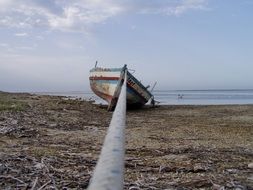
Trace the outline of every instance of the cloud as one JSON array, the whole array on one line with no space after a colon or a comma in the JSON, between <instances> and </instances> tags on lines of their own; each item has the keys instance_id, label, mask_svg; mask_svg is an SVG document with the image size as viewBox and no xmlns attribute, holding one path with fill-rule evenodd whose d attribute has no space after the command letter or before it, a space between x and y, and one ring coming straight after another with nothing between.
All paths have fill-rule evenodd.
<instances>
[{"instance_id":1,"label":"cloud","mask_svg":"<svg viewBox=\"0 0 253 190\"><path fill-rule=\"evenodd\" d=\"M26 33L17 33L13 35L16 35L14 36L21 37L25 37L29 35Z\"/></svg>"},{"instance_id":2,"label":"cloud","mask_svg":"<svg viewBox=\"0 0 253 190\"><path fill-rule=\"evenodd\" d=\"M38 35L34 37L38 40L44 40L44 37L40 35Z\"/></svg>"},{"instance_id":3,"label":"cloud","mask_svg":"<svg viewBox=\"0 0 253 190\"><path fill-rule=\"evenodd\" d=\"M122 7L118 6L117 4L110 1L92 0L84 0L62 1L58 0L50 1L46 0L46 1L39 0L35 2L31 0L19 0L15 1L11 1L7 3L2 3L2 7L0 10L0 27L13 27L17 28L42 27L48 27L52 29L61 30L71 30L80 31L84 30L89 25L103 22L109 18L114 16L118 14L122 11Z\"/></svg>"},{"instance_id":4,"label":"cloud","mask_svg":"<svg viewBox=\"0 0 253 190\"><path fill-rule=\"evenodd\" d=\"M19 46L14 49L25 50L33 50L37 47L35 46Z\"/></svg>"},{"instance_id":5,"label":"cloud","mask_svg":"<svg viewBox=\"0 0 253 190\"><path fill-rule=\"evenodd\" d=\"M207 1L205 0L184 0L182 3L177 6L173 8L168 8L168 10L167 14L171 14L178 15L182 14L189 10L207 10Z\"/></svg>"},{"instance_id":6,"label":"cloud","mask_svg":"<svg viewBox=\"0 0 253 190\"><path fill-rule=\"evenodd\" d=\"M5 43L0 43L0 47L8 47L9 45Z\"/></svg>"},{"instance_id":7,"label":"cloud","mask_svg":"<svg viewBox=\"0 0 253 190\"><path fill-rule=\"evenodd\" d=\"M13 2L13 0L0 0L0 10L2 11L9 7Z\"/></svg>"},{"instance_id":8,"label":"cloud","mask_svg":"<svg viewBox=\"0 0 253 190\"><path fill-rule=\"evenodd\" d=\"M102 1L94 0L96 1L89 1L85 0L87 1L79 1L74 3L70 5L67 5L62 8L62 14L58 15L54 14L49 14L48 17L48 24L51 28L56 29L60 29L64 30L68 29L77 30L85 30L87 26L91 25L92 24L97 24L105 21L109 18L114 16L122 12L122 8L119 6L115 4L110 3L106 3Z\"/></svg>"},{"instance_id":9,"label":"cloud","mask_svg":"<svg viewBox=\"0 0 253 190\"><path fill-rule=\"evenodd\" d=\"M186 0L170 1L166 0L162 1L161 0L157 0L156 3L151 4L153 5L142 6L144 7L140 8L139 12L143 14L163 14L173 16L178 16L183 14L189 11L194 10L207 10L207 6L208 2L207 0Z\"/></svg>"},{"instance_id":10,"label":"cloud","mask_svg":"<svg viewBox=\"0 0 253 190\"><path fill-rule=\"evenodd\" d=\"M159 14L174 15L178 16L190 10L204 10L207 5L207 0L130 0L124 0L120 1L114 0L74 0L70 1L60 0L39 0L35 1L31 0L0 0L0 27L30 28L33 27L46 27L52 29L66 31L85 31L90 25L102 23L111 18L123 13Z\"/></svg>"}]
</instances>

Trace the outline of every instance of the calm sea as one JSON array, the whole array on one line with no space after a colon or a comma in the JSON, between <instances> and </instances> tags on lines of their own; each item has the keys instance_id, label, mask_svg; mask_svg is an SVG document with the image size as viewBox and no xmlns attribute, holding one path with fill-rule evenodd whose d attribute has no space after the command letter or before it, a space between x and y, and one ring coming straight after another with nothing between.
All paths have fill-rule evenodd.
<instances>
[{"instance_id":1,"label":"calm sea","mask_svg":"<svg viewBox=\"0 0 253 190\"><path fill-rule=\"evenodd\" d=\"M235 104L253 104L253 89L248 90L157 90L153 92L156 101L163 105L212 105ZM75 98L81 98L87 100L94 100L98 103L105 104L105 102L98 97L92 92L47 92L43 93L38 94L58 95L67 96Z\"/></svg>"}]
</instances>

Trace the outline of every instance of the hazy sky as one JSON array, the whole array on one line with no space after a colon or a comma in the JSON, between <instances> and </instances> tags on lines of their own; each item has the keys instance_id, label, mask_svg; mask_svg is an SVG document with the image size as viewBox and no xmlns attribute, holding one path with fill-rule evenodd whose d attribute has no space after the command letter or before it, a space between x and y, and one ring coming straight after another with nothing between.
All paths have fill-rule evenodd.
<instances>
[{"instance_id":1,"label":"hazy sky","mask_svg":"<svg viewBox=\"0 0 253 190\"><path fill-rule=\"evenodd\" d=\"M135 69L135 76L146 85L158 82L157 89L216 89L253 88L253 0L0 0L0 90L5 91L65 91L80 90L85 91L89 90L89 71L94 65L97 59L100 66L109 67L121 67L126 63L130 69Z\"/></svg>"}]
</instances>

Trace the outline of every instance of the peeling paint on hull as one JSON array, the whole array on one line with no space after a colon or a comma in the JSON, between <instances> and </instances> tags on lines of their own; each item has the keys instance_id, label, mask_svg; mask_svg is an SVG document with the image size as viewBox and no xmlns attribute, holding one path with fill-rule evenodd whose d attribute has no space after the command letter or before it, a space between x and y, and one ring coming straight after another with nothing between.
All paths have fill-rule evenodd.
<instances>
[{"instance_id":1,"label":"peeling paint on hull","mask_svg":"<svg viewBox=\"0 0 253 190\"><path fill-rule=\"evenodd\" d=\"M127 72L127 104L128 108L133 108L141 107L147 103L153 96L132 74L127 71L126 66L122 68L95 68L91 69L89 78L90 80L90 85L93 92L98 96L108 102L108 110L113 110L116 105L120 90L123 83L123 77L125 72Z\"/></svg>"}]
</instances>

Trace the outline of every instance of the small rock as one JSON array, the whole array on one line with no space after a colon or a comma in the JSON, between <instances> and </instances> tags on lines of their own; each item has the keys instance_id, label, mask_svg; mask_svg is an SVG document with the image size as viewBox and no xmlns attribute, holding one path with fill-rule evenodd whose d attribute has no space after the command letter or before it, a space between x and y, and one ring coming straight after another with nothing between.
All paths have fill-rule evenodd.
<instances>
[{"instance_id":1,"label":"small rock","mask_svg":"<svg viewBox=\"0 0 253 190\"><path fill-rule=\"evenodd\" d=\"M235 190L246 190L246 188L245 187L241 185L237 185L236 187L235 185Z\"/></svg>"},{"instance_id":2,"label":"small rock","mask_svg":"<svg viewBox=\"0 0 253 190\"><path fill-rule=\"evenodd\" d=\"M253 163L249 163L248 166L248 168L253 169Z\"/></svg>"},{"instance_id":3,"label":"small rock","mask_svg":"<svg viewBox=\"0 0 253 190\"><path fill-rule=\"evenodd\" d=\"M238 170L236 169L227 169L227 172L231 173L229 174L234 174L238 173Z\"/></svg>"},{"instance_id":4,"label":"small rock","mask_svg":"<svg viewBox=\"0 0 253 190\"><path fill-rule=\"evenodd\" d=\"M248 177L248 180L252 182L253 182L253 175L252 175Z\"/></svg>"},{"instance_id":5,"label":"small rock","mask_svg":"<svg viewBox=\"0 0 253 190\"><path fill-rule=\"evenodd\" d=\"M193 171L196 172L205 172L207 170L205 166L201 164L196 164L195 166L194 164Z\"/></svg>"},{"instance_id":6,"label":"small rock","mask_svg":"<svg viewBox=\"0 0 253 190\"><path fill-rule=\"evenodd\" d=\"M54 123L55 124L49 124L49 127L56 127L58 125Z\"/></svg>"},{"instance_id":7,"label":"small rock","mask_svg":"<svg viewBox=\"0 0 253 190\"><path fill-rule=\"evenodd\" d=\"M42 120L37 123L40 125L44 125L48 122L46 120Z\"/></svg>"},{"instance_id":8,"label":"small rock","mask_svg":"<svg viewBox=\"0 0 253 190\"><path fill-rule=\"evenodd\" d=\"M172 170L173 169L167 166L160 166L159 171L159 173L171 172Z\"/></svg>"},{"instance_id":9,"label":"small rock","mask_svg":"<svg viewBox=\"0 0 253 190\"><path fill-rule=\"evenodd\" d=\"M218 184L213 184L212 189L215 190L224 190L225 188L225 187Z\"/></svg>"},{"instance_id":10,"label":"small rock","mask_svg":"<svg viewBox=\"0 0 253 190\"><path fill-rule=\"evenodd\" d=\"M140 190L140 188L136 186L132 186L128 189L131 190Z\"/></svg>"},{"instance_id":11,"label":"small rock","mask_svg":"<svg viewBox=\"0 0 253 190\"><path fill-rule=\"evenodd\" d=\"M6 169L5 165L1 164L0 165L0 173L3 173Z\"/></svg>"},{"instance_id":12,"label":"small rock","mask_svg":"<svg viewBox=\"0 0 253 190\"><path fill-rule=\"evenodd\" d=\"M13 105L12 103L11 108L16 108L17 107L14 103Z\"/></svg>"},{"instance_id":13,"label":"small rock","mask_svg":"<svg viewBox=\"0 0 253 190\"><path fill-rule=\"evenodd\" d=\"M42 169L45 167L45 164L39 163L37 163L34 167L37 169L41 170Z\"/></svg>"},{"instance_id":14,"label":"small rock","mask_svg":"<svg viewBox=\"0 0 253 190\"><path fill-rule=\"evenodd\" d=\"M11 123L13 125L17 125L18 123L18 121L16 120L12 120Z\"/></svg>"}]
</instances>

